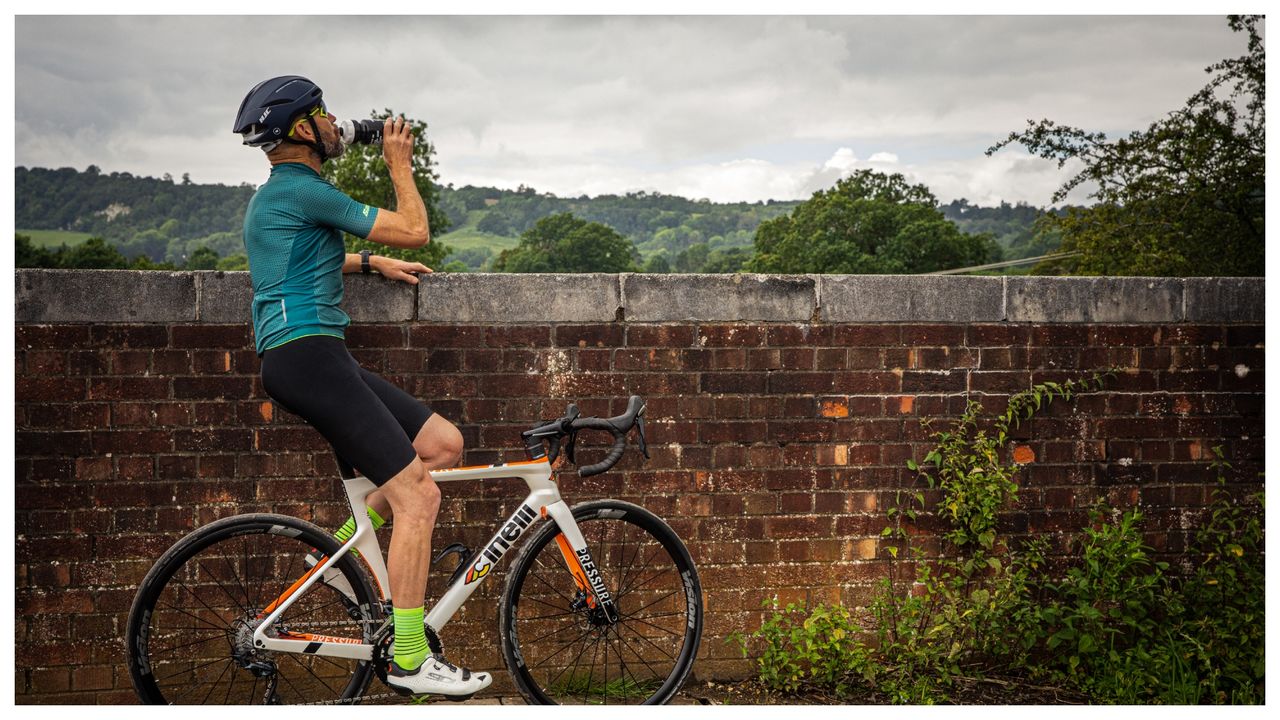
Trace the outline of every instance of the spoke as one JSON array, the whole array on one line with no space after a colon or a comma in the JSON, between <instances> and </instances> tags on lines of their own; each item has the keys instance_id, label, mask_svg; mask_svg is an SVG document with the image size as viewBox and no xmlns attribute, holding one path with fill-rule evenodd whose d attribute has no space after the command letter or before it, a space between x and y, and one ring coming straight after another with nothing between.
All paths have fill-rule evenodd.
<instances>
[{"instance_id":1,"label":"spoke","mask_svg":"<svg viewBox=\"0 0 1280 720\"><path fill-rule=\"evenodd\" d=\"M563 607L543 600L537 597L530 596L526 597L520 594L519 602L522 603L526 601L535 602L548 607L562 611L562 614L569 615L574 615L579 614L575 611L567 610Z\"/></svg>"},{"instance_id":2,"label":"spoke","mask_svg":"<svg viewBox=\"0 0 1280 720\"><path fill-rule=\"evenodd\" d=\"M555 618L572 617L578 614L573 611L566 610L554 614L531 616L524 616L519 619L530 621L551 619ZM531 598L529 599L539 603L536 599Z\"/></svg>"},{"instance_id":3,"label":"spoke","mask_svg":"<svg viewBox=\"0 0 1280 720\"><path fill-rule=\"evenodd\" d=\"M658 677L665 677L665 675L654 671L653 667L642 653L638 652L623 636L620 628L618 634L619 640L623 646L630 650L651 673Z\"/></svg>"},{"instance_id":4,"label":"spoke","mask_svg":"<svg viewBox=\"0 0 1280 720\"><path fill-rule=\"evenodd\" d=\"M247 536L241 536L242 554L244 560L245 574L249 576L250 560L249 549ZM256 611L258 606L251 594L249 584L245 583L244 588L246 597L246 601L251 611Z\"/></svg>"},{"instance_id":5,"label":"spoke","mask_svg":"<svg viewBox=\"0 0 1280 720\"><path fill-rule=\"evenodd\" d=\"M213 636L180 645L166 648L152 653L154 655L159 655L167 653L171 653L179 650L208 642L212 640L227 639L224 637Z\"/></svg>"},{"instance_id":6,"label":"spoke","mask_svg":"<svg viewBox=\"0 0 1280 720\"><path fill-rule=\"evenodd\" d=\"M527 645L532 645L543 639L544 639L552 635L558 634L563 632L565 628L561 627L559 628L555 628L534 639L525 641ZM586 631L590 633L590 630Z\"/></svg>"},{"instance_id":7,"label":"spoke","mask_svg":"<svg viewBox=\"0 0 1280 720\"><path fill-rule=\"evenodd\" d=\"M224 581L217 575L211 572L200 559L196 559L197 567L202 570L214 580L214 583L231 602L243 613L247 615L247 608L241 605L239 600L230 593L223 584Z\"/></svg>"},{"instance_id":8,"label":"spoke","mask_svg":"<svg viewBox=\"0 0 1280 720\"><path fill-rule=\"evenodd\" d=\"M659 652L660 652L674 661L675 657L645 636L633 630L637 638L647 643ZM665 630L662 628L657 628L657 626L652 626L660 630Z\"/></svg>"},{"instance_id":9,"label":"spoke","mask_svg":"<svg viewBox=\"0 0 1280 720\"><path fill-rule=\"evenodd\" d=\"M635 617L637 613L641 612L646 609L664 600L677 594L680 590L673 590L662 596L635 610L628 614L628 617Z\"/></svg>"},{"instance_id":10,"label":"spoke","mask_svg":"<svg viewBox=\"0 0 1280 720\"><path fill-rule=\"evenodd\" d=\"M640 538L636 543L632 554L630 560L624 561L620 570L620 577L618 586L619 596L625 593L625 589L630 586L626 579L632 576L631 571L636 561L643 549L644 539ZM625 557L625 543L624 550L623 554ZM639 569L635 572L638 576Z\"/></svg>"},{"instance_id":11,"label":"spoke","mask_svg":"<svg viewBox=\"0 0 1280 720\"><path fill-rule=\"evenodd\" d=\"M229 567L234 578L238 584L245 597L246 605L240 609L247 614L252 608L252 603L249 598L248 589L248 585L240 577L236 569L233 561L227 560L226 563ZM246 562L244 566L247 577L249 570L249 566L246 552ZM243 540L245 536L242 536L242 547L243 545Z\"/></svg>"},{"instance_id":12,"label":"spoke","mask_svg":"<svg viewBox=\"0 0 1280 720\"><path fill-rule=\"evenodd\" d=\"M171 604L167 602L162 603L172 610L179 612L212 629L230 635L230 626L219 626L184 609Z\"/></svg>"},{"instance_id":13,"label":"spoke","mask_svg":"<svg viewBox=\"0 0 1280 720\"><path fill-rule=\"evenodd\" d=\"M228 663L215 681L209 684L209 691L200 703L202 705L207 705L209 697L211 697L213 692L216 688L217 683L221 681L226 674L227 670L231 667L231 663Z\"/></svg>"},{"instance_id":14,"label":"spoke","mask_svg":"<svg viewBox=\"0 0 1280 720\"><path fill-rule=\"evenodd\" d=\"M233 672L231 676L231 681L228 685L226 694L224 695L224 699L222 703L223 707L229 705L229 700L231 696L231 691L235 684L239 674Z\"/></svg>"},{"instance_id":15,"label":"spoke","mask_svg":"<svg viewBox=\"0 0 1280 720\"><path fill-rule=\"evenodd\" d=\"M661 552L665 549L659 544L645 561L640 570L649 567L650 562ZM637 580L633 580L633 582L620 590L619 595L623 595L641 583ZM670 568L664 565L658 573L645 579L645 582L666 572L670 572ZM636 577L638 578L641 573L637 570Z\"/></svg>"},{"instance_id":16,"label":"spoke","mask_svg":"<svg viewBox=\"0 0 1280 720\"><path fill-rule=\"evenodd\" d=\"M629 669L620 649L617 644L621 641L621 635L617 628L613 628L613 634L616 639L614 644L620 665L620 681L623 674L630 677L633 682L639 687L640 683L633 673Z\"/></svg>"},{"instance_id":17,"label":"spoke","mask_svg":"<svg viewBox=\"0 0 1280 720\"><path fill-rule=\"evenodd\" d=\"M327 689L333 692L333 687L330 685L306 664L301 661L295 654L291 653L287 656L312 676L316 681ZM313 655L312 657L318 657Z\"/></svg>"},{"instance_id":18,"label":"spoke","mask_svg":"<svg viewBox=\"0 0 1280 720\"><path fill-rule=\"evenodd\" d=\"M648 614L644 617L651 619L653 618L686 616L688 612L682 610L663 613ZM643 620L634 614L622 614L620 617L621 620L635 619L636 620Z\"/></svg>"},{"instance_id":19,"label":"spoke","mask_svg":"<svg viewBox=\"0 0 1280 720\"><path fill-rule=\"evenodd\" d=\"M536 579L557 595L564 599L567 603L571 603L572 599L547 580L539 573L531 569L528 576Z\"/></svg>"},{"instance_id":20,"label":"spoke","mask_svg":"<svg viewBox=\"0 0 1280 720\"><path fill-rule=\"evenodd\" d=\"M228 658L216 658L216 659L197 665L193 667L176 672L156 679L157 685L161 681L176 677L184 673L190 673L194 674L195 671L213 664L220 662L233 662Z\"/></svg>"},{"instance_id":21,"label":"spoke","mask_svg":"<svg viewBox=\"0 0 1280 720\"><path fill-rule=\"evenodd\" d=\"M598 637L592 645L592 655L591 664L588 669L588 675L583 691L583 703L587 705L590 689L591 691L591 682L594 675L595 660L598 653L600 642Z\"/></svg>"},{"instance_id":22,"label":"spoke","mask_svg":"<svg viewBox=\"0 0 1280 720\"><path fill-rule=\"evenodd\" d=\"M294 693L300 700L307 697L306 693L301 692L289 677L289 676L281 672L277 669L276 676L285 682L292 689ZM289 657L294 658L296 663L296 658L290 653ZM278 685L277 687L277 693L278 691Z\"/></svg>"},{"instance_id":23,"label":"spoke","mask_svg":"<svg viewBox=\"0 0 1280 720\"><path fill-rule=\"evenodd\" d=\"M573 660L573 669L576 670L583 654L585 654L589 641L583 643L583 648ZM567 665L547 684L554 685L556 680L570 667ZM584 638L590 634L592 630L589 630L579 637ZM572 681L573 676L571 673L570 677Z\"/></svg>"},{"instance_id":24,"label":"spoke","mask_svg":"<svg viewBox=\"0 0 1280 720\"><path fill-rule=\"evenodd\" d=\"M203 607L218 618L223 619L223 622L227 622L222 616L221 612L212 608L183 581L179 581L182 587L190 593L193 599Z\"/></svg>"},{"instance_id":25,"label":"spoke","mask_svg":"<svg viewBox=\"0 0 1280 720\"><path fill-rule=\"evenodd\" d=\"M579 641L588 636L595 628L589 628L572 640L562 645L560 649L545 658L539 662L529 667L531 669L540 666L561 653L566 649L574 645Z\"/></svg>"}]
</instances>

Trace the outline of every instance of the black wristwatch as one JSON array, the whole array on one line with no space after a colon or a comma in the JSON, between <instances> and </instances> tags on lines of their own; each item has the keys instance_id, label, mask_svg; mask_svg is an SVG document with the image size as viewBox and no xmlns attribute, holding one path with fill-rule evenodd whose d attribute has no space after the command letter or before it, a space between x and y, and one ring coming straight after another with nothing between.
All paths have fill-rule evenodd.
<instances>
[{"instance_id":1,"label":"black wristwatch","mask_svg":"<svg viewBox=\"0 0 1280 720\"><path fill-rule=\"evenodd\" d=\"M366 249L359 252L361 259L361 272L364 274L370 274L372 269L370 262L371 251Z\"/></svg>"}]
</instances>

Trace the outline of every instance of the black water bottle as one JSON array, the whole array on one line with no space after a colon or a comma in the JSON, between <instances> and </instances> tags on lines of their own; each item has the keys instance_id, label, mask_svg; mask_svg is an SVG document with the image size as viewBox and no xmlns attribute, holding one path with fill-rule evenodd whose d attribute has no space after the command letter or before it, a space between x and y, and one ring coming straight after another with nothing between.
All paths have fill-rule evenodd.
<instances>
[{"instance_id":1,"label":"black water bottle","mask_svg":"<svg viewBox=\"0 0 1280 720\"><path fill-rule=\"evenodd\" d=\"M348 119L340 122L338 128L339 135L342 142L347 145L356 144L363 144L382 145L384 121L371 119L353 121Z\"/></svg>"}]
</instances>

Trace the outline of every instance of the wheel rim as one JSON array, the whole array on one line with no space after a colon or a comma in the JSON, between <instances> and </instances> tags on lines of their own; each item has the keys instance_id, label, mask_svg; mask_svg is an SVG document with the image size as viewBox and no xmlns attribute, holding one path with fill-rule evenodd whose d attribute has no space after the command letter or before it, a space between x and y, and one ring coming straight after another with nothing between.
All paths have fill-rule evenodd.
<instances>
[{"instance_id":1,"label":"wheel rim","mask_svg":"<svg viewBox=\"0 0 1280 720\"><path fill-rule=\"evenodd\" d=\"M518 658L517 669L536 702L564 704L635 704L665 701L681 683L696 649L699 606L694 574L677 549L668 546L632 517L586 517L576 518L594 559L614 597L620 615L617 624L608 624L599 612L586 607L551 533L541 539L515 581L512 604L509 610L510 637Z\"/></svg>"},{"instance_id":2,"label":"wheel rim","mask_svg":"<svg viewBox=\"0 0 1280 720\"><path fill-rule=\"evenodd\" d=\"M281 704L342 702L358 694L367 683L367 662L314 655L255 651L250 640L264 608L306 572L304 557L313 547L293 529L277 525L238 530L233 536L217 535L188 549L169 566L161 587L153 587L140 623L144 630L134 639L139 689L153 701L175 704ZM293 631L367 640L373 630L367 609L350 611L339 592L318 582L280 617L275 627Z\"/></svg>"}]
</instances>

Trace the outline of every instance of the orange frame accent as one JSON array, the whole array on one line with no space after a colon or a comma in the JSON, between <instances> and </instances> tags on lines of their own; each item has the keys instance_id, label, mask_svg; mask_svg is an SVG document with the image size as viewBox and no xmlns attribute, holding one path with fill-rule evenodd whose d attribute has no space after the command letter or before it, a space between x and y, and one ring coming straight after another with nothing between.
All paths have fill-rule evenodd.
<instances>
[{"instance_id":1,"label":"orange frame accent","mask_svg":"<svg viewBox=\"0 0 1280 720\"><path fill-rule=\"evenodd\" d=\"M579 590L587 593L588 607L596 608L596 599L589 585L584 571L566 537L561 533L556 535L556 541Z\"/></svg>"}]
</instances>

